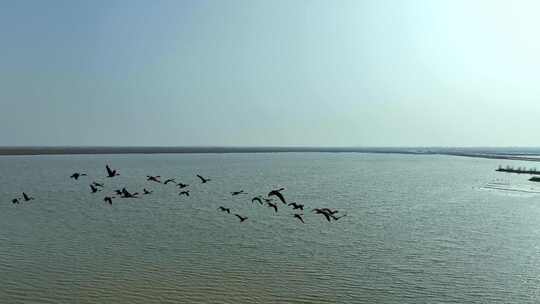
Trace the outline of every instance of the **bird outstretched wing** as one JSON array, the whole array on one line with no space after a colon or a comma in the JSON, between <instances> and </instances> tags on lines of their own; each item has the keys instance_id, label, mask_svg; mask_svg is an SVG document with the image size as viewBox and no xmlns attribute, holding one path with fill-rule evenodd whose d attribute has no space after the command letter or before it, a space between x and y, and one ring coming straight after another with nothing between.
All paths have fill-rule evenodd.
<instances>
[{"instance_id":1,"label":"bird outstretched wing","mask_svg":"<svg viewBox=\"0 0 540 304\"><path fill-rule=\"evenodd\" d=\"M280 192L276 191L272 191L268 194L269 198L270 196L274 196L278 197L281 201L282 203L286 204L286 202L283 196Z\"/></svg>"},{"instance_id":2,"label":"bird outstretched wing","mask_svg":"<svg viewBox=\"0 0 540 304\"><path fill-rule=\"evenodd\" d=\"M106 165L106 169L108 174L111 175L115 174L114 173L108 165Z\"/></svg>"}]
</instances>

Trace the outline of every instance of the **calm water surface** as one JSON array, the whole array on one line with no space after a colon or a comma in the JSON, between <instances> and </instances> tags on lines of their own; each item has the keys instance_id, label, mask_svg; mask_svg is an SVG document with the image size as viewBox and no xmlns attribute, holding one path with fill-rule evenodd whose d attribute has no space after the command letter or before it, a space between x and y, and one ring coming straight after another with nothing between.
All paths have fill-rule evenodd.
<instances>
[{"instance_id":1,"label":"calm water surface","mask_svg":"<svg viewBox=\"0 0 540 304\"><path fill-rule=\"evenodd\" d=\"M519 166L520 162L438 156L308 153L278 154L124 155L0 157L0 302L5 303L420 303L539 303L540 297L540 205L539 187L527 181L528 176L493 172L499 164ZM286 199L305 204L308 209L319 207L336 208L349 215L332 224L306 210L304 225L292 217L293 212L282 204L277 214L270 208L251 203L252 194L263 194L278 186L284 186ZM102 201L104 195L124 186L133 191L154 190L154 194L137 199L116 199L111 207ZM170 177L191 185L191 197L179 197L177 187L145 181L146 174ZM37 198L31 202L13 206L10 201L23 190ZM216 210L221 204L249 218L246 222ZM91 195L88 183L95 180L107 184L103 192ZM120 169L121 176L111 179L104 177L106 163ZM68 178L76 170L90 174L75 181ZM200 184L194 173L213 178L208 184ZM251 195L231 197L230 191L246 190Z\"/></svg>"}]
</instances>

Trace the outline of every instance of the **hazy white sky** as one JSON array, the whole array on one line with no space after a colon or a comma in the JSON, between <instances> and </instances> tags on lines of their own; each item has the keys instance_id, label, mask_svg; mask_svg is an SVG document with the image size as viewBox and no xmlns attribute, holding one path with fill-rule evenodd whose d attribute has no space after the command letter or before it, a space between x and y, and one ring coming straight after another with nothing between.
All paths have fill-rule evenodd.
<instances>
[{"instance_id":1,"label":"hazy white sky","mask_svg":"<svg viewBox=\"0 0 540 304\"><path fill-rule=\"evenodd\" d=\"M540 1L532 1L149 1L0 1L0 145L250 145L371 146L539 146L540 114Z\"/></svg>"}]
</instances>

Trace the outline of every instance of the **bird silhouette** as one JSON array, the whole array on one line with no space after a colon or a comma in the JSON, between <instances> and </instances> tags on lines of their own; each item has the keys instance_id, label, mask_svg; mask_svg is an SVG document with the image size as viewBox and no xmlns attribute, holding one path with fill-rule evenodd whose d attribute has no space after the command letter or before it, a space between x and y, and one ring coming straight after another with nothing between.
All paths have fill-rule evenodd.
<instances>
[{"instance_id":1,"label":"bird silhouette","mask_svg":"<svg viewBox=\"0 0 540 304\"><path fill-rule=\"evenodd\" d=\"M111 206L112 204L112 198L115 198L113 197L106 196L103 200L103 201L108 202Z\"/></svg>"},{"instance_id":2,"label":"bird silhouette","mask_svg":"<svg viewBox=\"0 0 540 304\"><path fill-rule=\"evenodd\" d=\"M117 176L121 175L119 174L120 173L116 171L118 170L113 170L108 166L110 165L106 165L107 177L111 178Z\"/></svg>"},{"instance_id":3,"label":"bird silhouette","mask_svg":"<svg viewBox=\"0 0 540 304\"><path fill-rule=\"evenodd\" d=\"M200 179L201 179L202 183L208 183L206 182L211 181L211 179L209 179L205 178L200 175L197 174L196 176Z\"/></svg>"},{"instance_id":4,"label":"bird silhouette","mask_svg":"<svg viewBox=\"0 0 540 304\"><path fill-rule=\"evenodd\" d=\"M18 198L14 198L13 200L12 198L12 204L20 204L20 202Z\"/></svg>"},{"instance_id":5,"label":"bird silhouette","mask_svg":"<svg viewBox=\"0 0 540 304\"><path fill-rule=\"evenodd\" d=\"M23 194L23 198L25 202L26 201L34 200L34 197L32 197L28 196L25 192L21 193Z\"/></svg>"},{"instance_id":6,"label":"bird silhouette","mask_svg":"<svg viewBox=\"0 0 540 304\"><path fill-rule=\"evenodd\" d=\"M77 180L78 180L79 177L84 176L88 176L84 173L80 173L76 172L74 173L69 177L74 179Z\"/></svg>"},{"instance_id":7,"label":"bird silhouette","mask_svg":"<svg viewBox=\"0 0 540 304\"><path fill-rule=\"evenodd\" d=\"M122 198L136 198L138 194L138 192L132 193L131 193L125 188L123 188L122 191Z\"/></svg>"},{"instance_id":8,"label":"bird silhouette","mask_svg":"<svg viewBox=\"0 0 540 304\"><path fill-rule=\"evenodd\" d=\"M269 192L267 196L269 197L274 196L276 196L283 204L287 204L284 197L283 196L280 191L284 189L285 188L282 188L278 190L273 190Z\"/></svg>"},{"instance_id":9,"label":"bird silhouette","mask_svg":"<svg viewBox=\"0 0 540 304\"><path fill-rule=\"evenodd\" d=\"M276 204L269 202L268 201L267 206L274 208L275 212L278 212L278 209L277 204Z\"/></svg>"},{"instance_id":10,"label":"bird silhouette","mask_svg":"<svg viewBox=\"0 0 540 304\"><path fill-rule=\"evenodd\" d=\"M226 208L222 206L221 205L218 209L218 210L229 213L230 215L230 209L228 208Z\"/></svg>"},{"instance_id":11,"label":"bird silhouette","mask_svg":"<svg viewBox=\"0 0 540 304\"><path fill-rule=\"evenodd\" d=\"M325 210L318 208L314 208L316 209L311 210L317 214L322 214L327 220L329 223L331 220L331 215L327 212Z\"/></svg>"},{"instance_id":12,"label":"bird silhouette","mask_svg":"<svg viewBox=\"0 0 540 304\"><path fill-rule=\"evenodd\" d=\"M184 184L180 182L180 183L177 184L177 186L181 189L182 189L189 186L188 184Z\"/></svg>"},{"instance_id":13,"label":"bird silhouette","mask_svg":"<svg viewBox=\"0 0 540 304\"><path fill-rule=\"evenodd\" d=\"M155 181L153 182L161 183L160 179L159 181L160 176L153 176L147 175L147 180L150 181Z\"/></svg>"},{"instance_id":14,"label":"bird silhouette","mask_svg":"<svg viewBox=\"0 0 540 304\"><path fill-rule=\"evenodd\" d=\"M262 205L263 205L263 202L261 201L261 197L259 196L252 198L252 203L256 201L260 202L258 203Z\"/></svg>"},{"instance_id":15,"label":"bird silhouette","mask_svg":"<svg viewBox=\"0 0 540 304\"><path fill-rule=\"evenodd\" d=\"M238 214L234 214L235 216L239 218L240 222L243 222L249 218L247 217L243 217Z\"/></svg>"},{"instance_id":16,"label":"bird silhouette","mask_svg":"<svg viewBox=\"0 0 540 304\"><path fill-rule=\"evenodd\" d=\"M100 190L92 184L89 185L91 189L91 193L95 193L99 191L102 191Z\"/></svg>"},{"instance_id":17,"label":"bird silhouette","mask_svg":"<svg viewBox=\"0 0 540 304\"><path fill-rule=\"evenodd\" d=\"M103 183L99 183L94 181L92 184L96 187L100 187L103 188L104 186L104 184Z\"/></svg>"},{"instance_id":18,"label":"bird silhouette","mask_svg":"<svg viewBox=\"0 0 540 304\"><path fill-rule=\"evenodd\" d=\"M171 182L175 183L175 178L171 178L167 179L164 183L165 185Z\"/></svg>"},{"instance_id":19,"label":"bird silhouette","mask_svg":"<svg viewBox=\"0 0 540 304\"><path fill-rule=\"evenodd\" d=\"M154 193L152 192L154 191L150 191L145 188L143 188L143 194L146 195Z\"/></svg>"},{"instance_id":20,"label":"bird silhouette","mask_svg":"<svg viewBox=\"0 0 540 304\"><path fill-rule=\"evenodd\" d=\"M302 223L305 223L302 217L304 215L302 214L294 214L294 217L299 219Z\"/></svg>"},{"instance_id":21,"label":"bird silhouette","mask_svg":"<svg viewBox=\"0 0 540 304\"><path fill-rule=\"evenodd\" d=\"M298 204L295 202L291 203L289 203L288 206L292 206L293 208L293 210L300 209L300 210L304 210L303 207L304 209L304 205L300 204Z\"/></svg>"},{"instance_id":22,"label":"bird silhouette","mask_svg":"<svg viewBox=\"0 0 540 304\"><path fill-rule=\"evenodd\" d=\"M231 192L232 196L235 196L241 194L246 194L248 193L244 192L244 190L239 190L241 191L237 191Z\"/></svg>"},{"instance_id":23,"label":"bird silhouette","mask_svg":"<svg viewBox=\"0 0 540 304\"><path fill-rule=\"evenodd\" d=\"M190 196L189 191L190 190L185 190L187 191L182 191L178 194L180 195L183 195Z\"/></svg>"}]
</instances>

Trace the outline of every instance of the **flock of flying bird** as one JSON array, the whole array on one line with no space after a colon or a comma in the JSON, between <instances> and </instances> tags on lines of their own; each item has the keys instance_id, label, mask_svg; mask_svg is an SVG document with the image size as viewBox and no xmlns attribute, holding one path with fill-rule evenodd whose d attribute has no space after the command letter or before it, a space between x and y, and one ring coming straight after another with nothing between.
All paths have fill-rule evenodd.
<instances>
[{"instance_id":1,"label":"flock of flying bird","mask_svg":"<svg viewBox=\"0 0 540 304\"><path fill-rule=\"evenodd\" d=\"M288 203L282 193L285 188L275 189L269 192L266 197L260 195L252 198L251 203L258 203L262 206L266 204L267 207L273 208L276 213L278 212L278 203L274 203L274 198L276 198L284 205L292 207L293 210L299 210L304 211L304 205L300 204L296 202ZM147 175L147 181L150 181L166 185L171 183L177 186L180 190L179 195L190 196L190 190L186 188L190 185L179 182L176 182L175 178L169 178L161 182L161 176L155 176ZM338 210L327 208L316 208L311 211L323 216L329 222L338 220L348 214L337 215ZM125 188L113 190L117 196L113 195L104 197L103 201L112 205L113 201L116 197L125 198L139 198L139 192L131 193ZM12 204L19 204L23 201L27 202L36 199L23 192L22 197L12 198ZM101 192L104 187L103 183L94 182L89 185L91 193ZM113 178L120 175L117 170L113 170L106 164L106 177ZM76 180L83 176L88 176L84 173L75 172L69 177ZM206 184L212 180L197 174L196 176L200 179L202 184ZM303 213L294 213L293 217L304 223ZM232 210L221 205L217 210L230 214ZM233 212L233 214L242 222L246 221L249 218ZM231 196L235 196L248 193L241 190L232 192ZM148 195L154 192L143 187L142 195Z\"/></svg>"}]
</instances>

